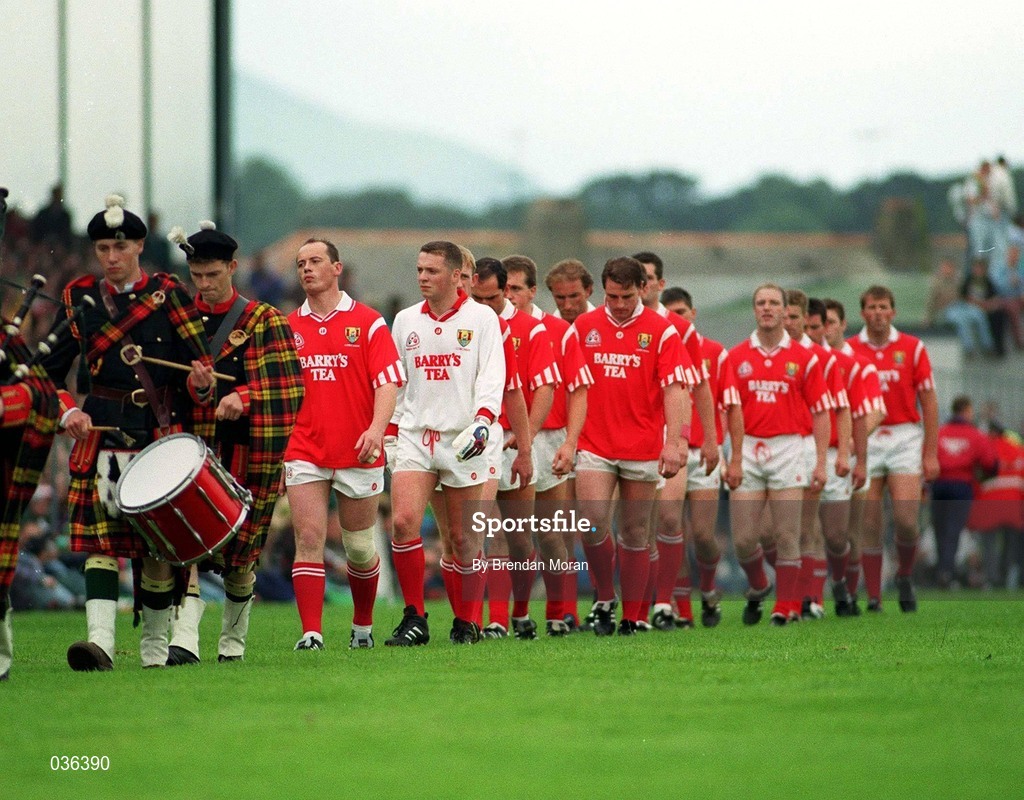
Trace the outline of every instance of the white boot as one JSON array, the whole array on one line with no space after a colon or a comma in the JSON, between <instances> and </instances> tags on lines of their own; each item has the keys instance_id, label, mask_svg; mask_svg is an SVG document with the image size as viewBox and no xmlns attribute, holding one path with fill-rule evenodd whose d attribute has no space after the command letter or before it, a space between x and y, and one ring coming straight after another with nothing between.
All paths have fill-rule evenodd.
<instances>
[{"instance_id":1,"label":"white boot","mask_svg":"<svg viewBox=\"0 0 1024 800\"><path fill-rule=\"evenodd\" d=\"M205 601L196 596L186 595L182 605L176 616L172 614L171 628L172 636L170 641L168 665L179 665L199 663L199 627L205 608Z\"/></svg>"},{"instance_id":2,"label":"white boot","mask_svg":"<svg viewBox=\"0 0 1024 800\"><path fill-rule=\"evenodd\" d=\"M7 680L13 659L13 642L11 616L12 612L8 607L0 620L0 680Z\"/></svg>"},{"instance_id":3,"label":"white boot","mask_svg":"<svg viewBox=\"0 0 1024 800\"><path fill-rule=\"evenodd\" d=\"M218 650L218 661L242 660L244 654L251 610L254 598L250 596L245 602L239 602L229 599L225 599L221 632Z\"/></svg>"},{"instance_id":4,"label":"white boot","mask_svg":"<svg viewBox=\"0 0 1024 800\"><path fill-rule=\"evenodd\" d=\"M168 658L168 641L170 621L172 608L158 610L143 605L142 610L142 632L140 640L140 649L141 661L144 668L165 666Z\"/></svg>"},{"instance_id":5,"label":"white boot","mask_svg":"<svg viewBox=\"0 0 1024 800\"><path fill-rule=\"evenodd\" d=\"M105 671L113 669L117 600L90 599L86 601L87 641L74 643L69 649L67 655L69 666L76 671Z\"/></svg>"}]
</instances>

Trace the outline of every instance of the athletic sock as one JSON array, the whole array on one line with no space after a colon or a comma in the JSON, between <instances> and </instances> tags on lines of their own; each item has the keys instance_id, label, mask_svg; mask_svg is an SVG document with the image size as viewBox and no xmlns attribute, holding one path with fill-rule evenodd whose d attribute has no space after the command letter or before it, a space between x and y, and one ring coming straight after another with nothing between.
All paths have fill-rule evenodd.
<instances>
[{"instance_id":1,"label":"athletic sock","mask_svg":"<svg viewBox=\"0 0 1024 800\"><path fill-rule=\"evenodd\" d=\"M601 542L592 545L584 544L584 549L588 559L590 577L596 591L596 600L606 602L613 600L615 596L614 583L614 544L609 533Z\"/></svg>"},{"instance_id":2,"label":"athletic sock","mask_svg":"<svg viewBox=\"0 0 1024 800\"><path fill-rule=\"evenodd\" d=\"M862 569L867 594L870 599L881 599L883 553L882 549L862 549Z\"/></svg>"},{"instance_id":3,"label":"athletic sock","mask_svg":"<svg viewBox=\"0 0 1024 800\"><path fill-rule=\"evenodd\" d=\"M418 615L423 616L425 612L424 599L425 561L422 538L417 538L408 542L392 542L392 553L395 570L402 592L405 606L414 606Z\"/></svg>"},{"instance_id":4,"label":"athletic sock","mask_svg":"<svg viewBox=\"0 0 1024 800\"><path fill-rule=\"evenodd\" d=\"M677 576L685 554L685 541L682 535L670 537L659 536L657 540L658 560L658 567L655 592L655 602L659 604L670 603Z\"/></svg>"},{"instance_id":5,"label":"athletic sock","mask_svg":"<svg viewBox=\"0 0 1024 800\"><path fill-rule=\"evenodd\" d=\"M541 571L546 596L545 613L545 619L551 621L562 621L567 609L564 601L565 571L552 571L545 566Z\"/></svg>"},{"instance_id":6,"label":"athletic sock","mask_svg":"<svg viewBox=\"0 0 1024 800\"><path fill-rule=\"evenodd\" d=\"M918 540L916 539L912 542L896 541L897 557L897 577L911 577L918 549Z\"/></svg>"},{"instance_id":7,"label":"athletic sock","mask_svg":"<svg viewBox=\"0 0 1024 800\"><path fill-rule=\"evenodd\" d=\"M699 588L703 594L709 594L715 590L715 584L718 565L720 560L720 555L711 562L705 562L698 559L699 577Z\"/></svg>"},{"instance_id":8,"label":"athletic sock","mask_svg":"<svg viewBox=\"0 0 1024 800\"><path fill-rule=\"evenodd\" d=\"M848 542L840 554L834 554L831 550L827 551L827 557L829 573L832 581L835 582L847 580L850 552L850 547Z\"/></svg>"},{"instance_id":9,"label":"athletic sock","mask_svg":"<svg viewBox=\"0 0 1024 800\"><path fill-rule=\"evenodd\" d=\"M529 604L532 588L536 578L536 552L531 552L526 561L520 561L515 563L516 568L511 575L512 593L514 601L512 616L520 619L529 616Z\"/></svg>"},{"instance_id":10,"label":"athletic sock","mask_svg":"<svg viewBox=\"0 0 1024 800\"><path fill-rule=\"evenodd\" d=\"M303 634L313 632L322 633L322 614L324 602L325 582L325 571L323 562L294 562L292 570L293 586Z\"/></svg>"},{"instance_id":11,"label":"athletic sock","mask_svg":"<svg viewBox=\"0 0 1024 800\"><path fill-rule=\"evenodd\" d=\"M373 608L376 597L380 571L380 560L378 557L371 567L355 568L351 563L347 564L348 579L354 605L353 626L372 626L373 618Z\"/></svg>"},{"instance_id":12,"label":"athletic sock","mask_svg":"<svg viewBox=\"0 0 1024 800\"><path fill-rule=\"evenodd\" d=\"M649 562L647 582L644 589L640 608L638 614L638 620L642 620L646 621L650 619L651 608L658 585L660 570L660 559L657 552L649 553Z\"/></svg>"},{"instance_id":13,"label":"athletic sock","mask_svg":"<svg viewBox=\"0 0 1024 800\"><path fill-rule=\"evenodd\" d=\"M765 561L774 569L776 565L777 557L777 548L774 546L767 547L763 549L763 556Z\"/></svg>"},{"instance_id":14,"label":"athletic sock","mask_svg":"<svg viewBox=\"0 0 1024 800\"><path fill-rule=\"evenodd\" d=\"M491 623L498 623L508 630L510 622L509 618L510 596L513 590L513 579L509 569L510 561L507 556L497 556L489 559L489 569L486 578L486 582L488 617Z\"/></svg>"},{"instance_id":15,"label":"athletic sock","mask_svg":"<svg viewBox=\"0 0 1024 800\"><path fill-rule=\"evenodd\" d=\"M620 583L622 594L622 619L636 622L642 619L640 615L650 567L649 549L645 546L635 549L620 546Z\"/></svg>"},{"instance_id":16,"label":"athletic sock","mask_svg":"<svg viewBox=\"0 0 1024 800\"><path fill-rule=\"evenodd\" d=\"M672 595L675 602L676 609L679 617L684 619L693 620L692 602L691 598L692 592L692 586L690 576L682 576L677 578L675 584Z\"/></svg>"},{"instance_id":17,"label":"athletic sock","mask_svg":"<svg viewBox=\"0 0 1024 800\"><path fill-rule=\"evenodd\" d=\"M792 560L778 559L775 566L777 583L776 590L776 600L775 611L787 614L793 613L800 614L801 608L801 598L798 593L799 589L798 583L801 571L801 559Z\"/></svg>"},{"instance_id":18,"label":"athletic sock","mask_svg":"<svg viewBox=\"0 0 1024 800\"><path fill-rule=\"evenodd\" d=\"M848 591L851 596L856 596L858 590L861 573L861 562L859 558L856 560L848 560L845 576Z\"/></svg>"},{"instance_id":19,"label":"athletic sock","mask_svg":"<svg viewBox=\"0 0 1024 800\"><path fill-rule=\"evenodd\" d=\"M750 588L756 592L762 591L770 585L764 568L765 560L764 552L759 545L757 550L750 556L745 559L741 559L739 563L747 577Z\"/></svg>"}]
</instances>

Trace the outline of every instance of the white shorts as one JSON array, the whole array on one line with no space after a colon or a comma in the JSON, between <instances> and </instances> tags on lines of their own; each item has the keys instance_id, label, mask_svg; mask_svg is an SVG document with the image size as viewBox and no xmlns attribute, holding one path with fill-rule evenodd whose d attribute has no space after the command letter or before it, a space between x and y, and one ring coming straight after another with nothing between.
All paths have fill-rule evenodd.
<instances>
[{"instance_id":1,"label":"white shorts","mask_svg":"<svg viewBox=\"0 0 1024 800\"><path fill-rule=\"evenodd\" d=\"M662 477L658 471L659 460L645 461L618 459L606 459L595 454L584 450L579 450L577 454L576 472L592 471L609 472L617 474L621 478L634 481L658 483Z\"/></svg>"},{"instance_id":2,"label":"white shorts","mask_svg":"<svg viewBox=\"0 0 1024 800\"><path fill-rule=\"evenodd\" d=\"M838 454L837 448L830 447L827 451L826 466L826 483L819 500L823 504L849 501L852 494L852 475L848 474L844 477L839 477L835 471Z\"/></svg>"},{"instance_id":3,"label":"white shorts","mask_svg":"<svg viewBox=\"0 0 1024 800\"><path fill-rule=\"evenodd\" d=\"M805 438L798 434L794 434L763 438L746 435L743 441L743 478L737 492L751 491L776 490L805 487L809 485L809 477L806 467Z\"/></svg>"},{"instance_id":4,"label":"white shorts","mask_svg":"<svg viewBox=\"0 0 1024 800\"><path fill-rule=\"evenodd\" d=\"M705 467L700 464L701 453L700 448L690 448L687 464L687 492L703 490L720 490L722 481L721 474L722 450L719 446L719 463L713 471L711 475L707 475Z\"/></svg>"},{"instance_id":5,"label":"white shorts","mask_svg":"<svg viewBox=\"0 0 1024 800\"><path fill-rule=\"evenodd\" d=\"M554 474L552 470L555 454L560 446L565 442L566 428L557 429L543 429L537 433L533 441L533 450L535 465L536 492L544 492L568 480L568 475L559 476Z\"/></svg>"},{"instance_id":6,"label":"white shorts","mask_svg":"<svg viewBox=\"0 0 1024 800\"><path fill-rule=\"evenodd\" d=\"M380 494L384 486L384 466L361 468L355 467L335 469L317 466L308 461L294 460L284 462L285 486L293 486L322 481L329 481L334 490L351 499L360 499Z\"/></svg>"},{"instance_id":7,"label":"white shorts","mask_svg":"<svg viewBox=\"0 0 1024 800\"><path fill-rule=\"evenodd\" d=\"M922 474L923 428L913 422L896 425L880 427L868 437L868 478L883 477L890 474Z\"/></svg>"},{"instance_id":8,"label":"white shorts","mask_svg":"<svg viewBox=\"0 0 1024 800\"><path fill-rule=\"evenodd\" d=\"M518 449L506 448L501 451L502 464L498 488L499 491L509 491L520 488L518 477L513 484L511 478L511 471L513 462L518 454ZM531 454L533 470L533 475L529 485L536 485L537 481L538 462L536 450L531 449ZM505 433L504 439L506 440L512 436L511 431Z\"/></svg>"},{"instance_id":9,"label":"white shorts","mask_svg":"<svg viewBox=\"0 0 1024 800\"><path fill-rule=\"evenodd\" d=\"M498 467L494 466L489 457L491 453L494 427L485 452L464 462L457 461L452 444L459 432L442 433L425 429L413 430L399 429L397 458L393 472L412 471L430 472L438 475L439 484L456 488L481 484L492 478L496 480L499 476ZM497 439L499 449L501 441L500 435Z\"/></svg>"}]
</instances>

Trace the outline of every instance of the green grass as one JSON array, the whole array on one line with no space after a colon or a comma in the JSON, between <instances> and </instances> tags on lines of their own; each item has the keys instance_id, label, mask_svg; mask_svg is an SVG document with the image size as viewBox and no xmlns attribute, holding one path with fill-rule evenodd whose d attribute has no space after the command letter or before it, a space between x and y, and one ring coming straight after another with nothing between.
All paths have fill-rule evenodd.
<instances>
[{"instance_id":1,"label":"green grass","mask_svg":"<svg viewBox=\"0 0 1024 800\"><path fill-rule=\"evenodd\" d=\"M725 619L718 629L652 633L630 640L579 635L560 640L494 641L456 648L446 640L451 616L441 604L430 608L434 639L426 648L347 651L349 610L327 607L327 651L293 653L299 623L292 606L259 606L254 612L249 653L244 664L213 663L219 608L210 607L203 626L204 663L196 667L143 671L138 667L137 638L127 615L119 617L117 669L112 673L72 674L64 661L66 646L84 633L84 617L77 614L15 614L16 659L10 683L0 685L3 768L0 798L149 798L518 797L883 798L1018 798L1024 778L1024 640L1020 602L1004 600L925 601L917 615L903 616L892 602L883 615L787 626L743 628L738 601L725 603ZM52 772L51 755L108 755L108 772ZM401 612L386 606L376 611L379 644Z\"/></svg>"}]
</instances>

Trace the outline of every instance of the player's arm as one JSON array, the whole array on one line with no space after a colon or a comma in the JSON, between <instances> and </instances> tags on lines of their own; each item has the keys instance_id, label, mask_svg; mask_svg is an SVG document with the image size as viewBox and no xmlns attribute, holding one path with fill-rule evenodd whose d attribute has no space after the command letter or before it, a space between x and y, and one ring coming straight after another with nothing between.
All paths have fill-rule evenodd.
<instances>
[{"instance_id":1,"label":"player's arm","mask_svg":"<svg viewBox=\"0 0 1024 800\"><path fill-rule=\"evenodd\" d=\"M587 385L583 384L567 394L567 417L566 436L565 440L556 452L551 470L558 476L570 473L573 469L579 439L585 420L587 409Z\"/></svg>"},{"instance_id":2,"label":"player's arm","mask_svg":"<svg viewBox=\"0 0 1024 800\"><path fill-rule=\"evenodd\" d=\"M938 438L938 402L934 388L926 388L919 391L919 398L922 414L924 437L922 449L922 463L924 480L934 481L939 476L939 466L937 454Z\"/></svg>"},{"instance_id":3,"label":"player's arm","mask_svg":"<svg viewBox=\"0 0 1024 800\"><path fill-rule=\"evenodd\" d=\"M811 477L812 487L819 490L824 487L826 479L826 455L831 432L831 423L827 409L812 412L812 430L814 439L816 459L814 469Z\"/></svg>"},{"instance_id":4,"label":"player's arm","mask_svg":"<svg viewBox=\"0 0 1024 800\"><path fill-rule=\"evenodd\" d=\"M372 463L379 457L385 431L394 414L398 389L397 385L388 381L379 385L374 391L374 406L373 415L370 425L360 436L356 443L355 448L358 452L358 457L361 462Z\"/></svg>"},{"instance_id":5,"label":"player's arm","mask_svg":"<svg viewBox=\"0 0 1024 800\"><path fill-rule=\"evenodd\" d=\"M705 465L706 474L710 475L718 465L719 453L716 438L713 434L716 430L714 401L712 395L709 381L706 379L692 389L693 403L705 434L701 450L701 463ZM708 430L713 435L707 435Z\"/></svg>"},{"instance_id":6,"label":"player's arm","mask_svg":"<svg viewBox=\"0 0 1024 800\"><path fill-rule=\"evenodd\" d=\"M852 416L849 406L836 408L837 446L836 473L839 477L844 477L850 473L850 456L852 433Z\"/></svg>"},{"instance_id":7,"label":"player's arm","mask_svg":"<svg viewBox=\"0 0 1024 800\"><path fill-rule=\"evenodd\" d=\"M855 462L852 472L853 490L858 490L865 485L867 473L867 456L868 420L872 413L868 413L852 419L852 439Z\"/></svg>"},{"instance_id":8,"label":"player's arm","mask_svg":"<svg viewBox=\"0 0 1024 800\"><path fill-rule=\"evenodd\" d=\"M550 384L544 384L535 390L532 397L532 403L529 414L529 427L532 440L542 428L550 412L553 403L554 393L554 386Z\"/></svg>"},{"instance_id":9,"label":"player's arm","mask_svg":"<svg viewBox=\"0 0 1024 800\"><path fill-rule=\"evenodd\" d=\"M677 474L685 462L688 445L687 441L690 422L690 404L685 401L683 385L677 381L663 386L663 403L666 426L665 439L659 463L659 473L668 479ZM715 430L711 427L712 435ZM684 438L684 428L686 433Z\"/></svg>"},{"instance_id":10,"label":"player's arm","mask_svg":"<svg viewBox=\"0 0 1024 800\"><path fill-rule=\"evenodd\" d=\"M513 437L510 441L510 446L515 445L517 453L511 466L511 477L514 482L518 475L520 487L528 485L533 473L531 423L521 386L513 390L505 390L504 395L505 411L512 429Z\"/></svg>"},{"instance_id":11,"label":"player's arm","mask_svg":"<svg viewBox=\"0 0 1024 800\"><path fill-rule=\"evenodd\" d=\"M725 481L731 490L737 489L742 481L742 462L743 440L745 435L744 422L741 403L737 402L727 406L726 413L726 423L731 445L730 458L726 466Z\"/></svg>"}]
</instances>

